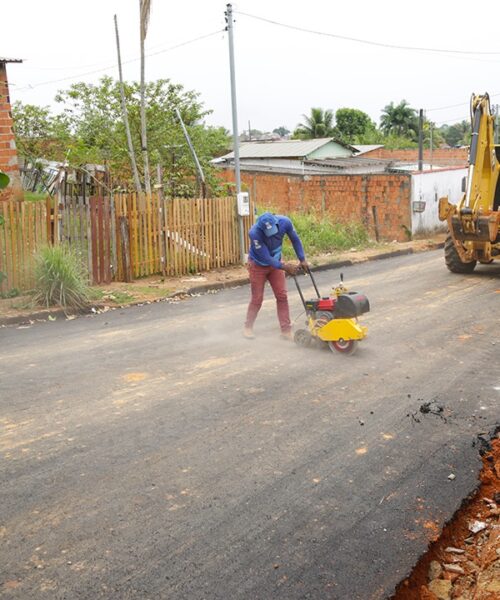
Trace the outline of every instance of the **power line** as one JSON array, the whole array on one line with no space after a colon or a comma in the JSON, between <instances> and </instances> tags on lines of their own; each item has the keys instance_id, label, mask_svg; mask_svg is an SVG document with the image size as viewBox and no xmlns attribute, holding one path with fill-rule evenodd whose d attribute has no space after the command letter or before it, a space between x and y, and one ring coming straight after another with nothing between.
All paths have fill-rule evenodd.
<instances>
[{"instance_id":1,"label":"power line","mask_svg":"<svg viewBox=\"0 0 500 600\"><path fill-rule=\"evenodd\" d=\"M29 85L24 87L16 88L16 91L22 91L34 89L41 86L66 81L73 79L107 71L116 67L116 63L109 66L95 70L89 71L66 77L42 82L33 85ZM224 28L178 44L162 50L145 55L148 57L159 55L190 44L219 34L225 32ZM124 62L122 64L128 64L140 60L140 58L138 57Z\"/></svg>"},{"instance_id":2,"label":"power line","mask_svg":"<svg viewBox=\"0 0 500 600\"><path fill-rule=\"evenodd\" d=\"M358 38L331 33L314 30L282 23L277 21L235 10L237 14L285 28L317 35L374 46L392 49L427 52L466 55L500 55L500 51L496 52L472 51L456 50L433 48L406 46L391 44Z\"/></svg>"}]
</instances>

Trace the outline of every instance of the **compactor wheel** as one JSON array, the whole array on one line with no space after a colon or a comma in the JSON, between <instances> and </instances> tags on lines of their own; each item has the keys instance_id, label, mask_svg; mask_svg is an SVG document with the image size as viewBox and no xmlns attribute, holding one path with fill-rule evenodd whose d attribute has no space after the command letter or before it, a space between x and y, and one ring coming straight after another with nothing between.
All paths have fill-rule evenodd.
<instances>
[{"instance_id":1,"label":"compactor wheel","mask_svg":"<svg viewBox=\"0 0 500 600\"><path fill-rule=\"evenodd\" d=\"M446 266L453 273L465 274L472 273L476 265L476 260L466 263L462 262L458 253L451 235L446 238L444 249Z\"/></svg>"},{"instance_id":2,"label":"compactor wheel","mask_svg":"<svg viewBox=\"0 0 500 600\"><path fill-rule=\"evenodd\" d=\"M356 340L346 340L340 339L340 340L328 342L328 346L332 352L339 352L346 355L352 355L356 351L358 343Z\"/></svg>"},{"instance_id":3,"label":"compactor wheel","mask_svg":"<svg viewBox=\"0 0 500 600\"><path fill-rule=\"evenodd\" d=\"M294 334L294 340L297 345L305 347L309 347L312 342L312 337L308 330L302 329L297 329Z\"/></svg>"}]
</instances>

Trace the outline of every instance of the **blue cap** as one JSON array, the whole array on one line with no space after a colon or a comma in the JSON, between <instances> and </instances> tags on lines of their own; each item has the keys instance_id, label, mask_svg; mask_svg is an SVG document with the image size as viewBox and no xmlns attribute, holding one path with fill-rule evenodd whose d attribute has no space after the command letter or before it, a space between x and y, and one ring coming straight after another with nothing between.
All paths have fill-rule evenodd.
<instances>
[{"instance_id":1,"label":"blue cap","mask_svg":"<svg viewBox=\"0 0 500 600\"><path fill-rule=\"evenodd\" d=\"M278 231L278 218L271 213L267 212L262 214L257 220L257 224L260 229L264 231L265 235L269 237L275 235Z\"/></svg>"}]
</instances>

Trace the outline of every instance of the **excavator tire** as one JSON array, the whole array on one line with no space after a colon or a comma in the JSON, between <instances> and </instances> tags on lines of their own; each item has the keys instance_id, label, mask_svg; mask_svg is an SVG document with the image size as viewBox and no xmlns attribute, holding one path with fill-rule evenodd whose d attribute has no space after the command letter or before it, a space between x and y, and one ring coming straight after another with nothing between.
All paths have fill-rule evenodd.
<instances>
[{"instance_id":1,"label":"excavator tire","mask_svg":"<svg viewBox=\"0 0 500 600\"><path fill-rule=\"evenodd\" d=\"M476 260L466 263L462 262L458 253L451 235L448 235L445 242L444 249L446 266L452 273L465 274L472 273L476 265Z\"/></svg>"}]
</instances>

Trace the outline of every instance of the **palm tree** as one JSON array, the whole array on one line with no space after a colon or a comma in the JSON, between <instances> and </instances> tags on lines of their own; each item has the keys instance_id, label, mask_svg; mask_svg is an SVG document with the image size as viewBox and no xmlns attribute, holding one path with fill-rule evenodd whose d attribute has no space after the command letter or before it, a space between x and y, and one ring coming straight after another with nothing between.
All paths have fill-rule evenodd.
<instances>
[{"instance_id":1,"label":"palm tree","mask_svg":"<svg viewBox=\"0 0 500 600\"><path fill-rule=\"evenodd\" d=\"M144 46L148 28L151 4L151 0L139 0L140 4L140 33L141 69L140 91L141 101L140 105L141 127L141 142L144 166L144 181L146 193L149 195L151 194L151 189L147 143L146 119L145 102L145 57Z\"/></svg>"},{"instance_id":2,"label":"palm tree","mask_svg":"<svg viewBox=\"0 0 500 600\"><path fill-rule=\"evenodd\" d=\"M418 131L418 120L417 111L411 108L406 100L402 100L397 106L392 102L383 109L380 123L380 127L384 134L388 135L391 134L412 139L416 138Z\"/></svg>"},{"instance_id":3,"label":"palm tree","mask_svg":"<svg viewBox=\"0 0 500 600\"><path fill-rule=\"evenodd\" d=\"M324 110L320 108L311 108L311 115L309 116L303 115L304 122L299 124L295 130L294 135L303 139L309 139L333 136L333 128L334 116L331 110Z\"/></svg>"}]
</instances>

